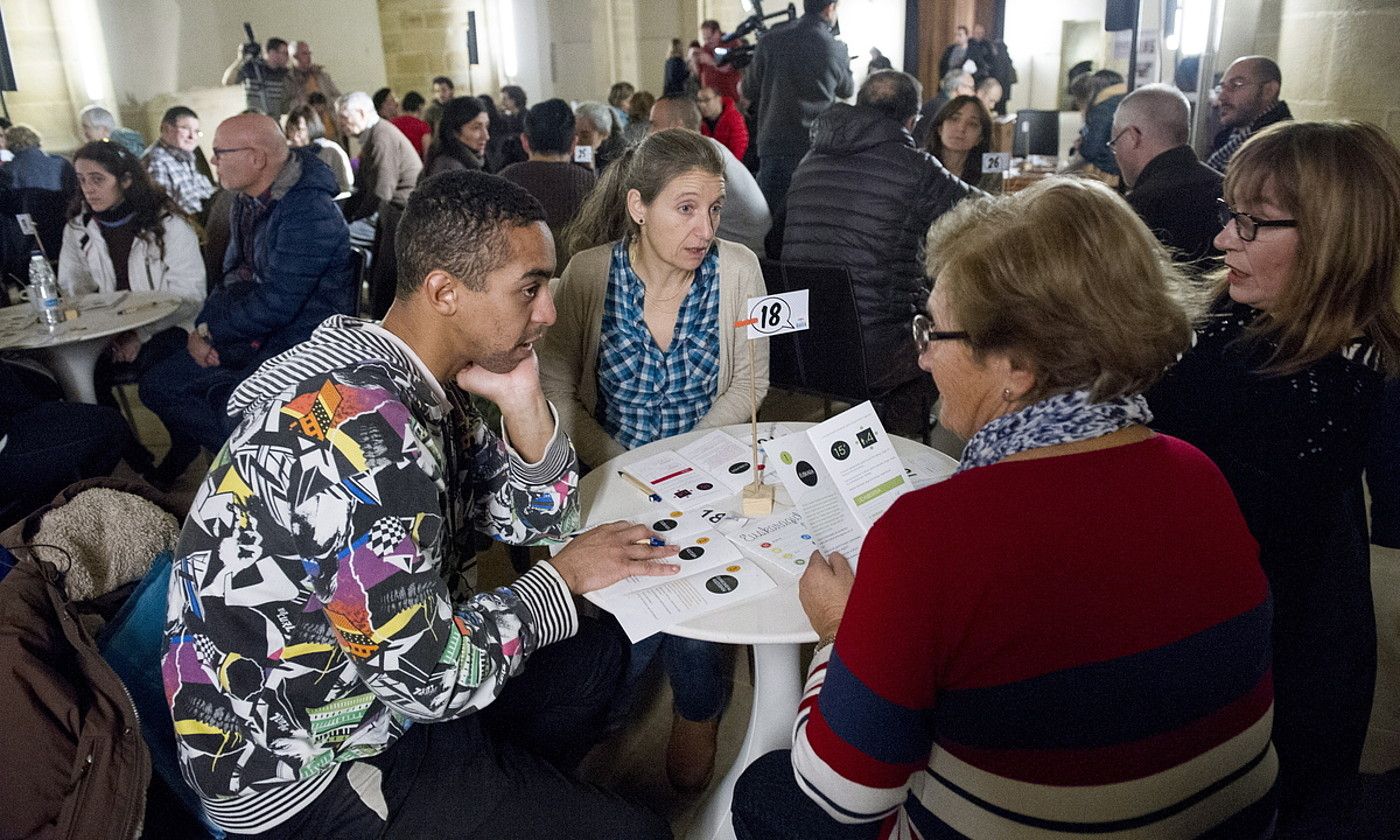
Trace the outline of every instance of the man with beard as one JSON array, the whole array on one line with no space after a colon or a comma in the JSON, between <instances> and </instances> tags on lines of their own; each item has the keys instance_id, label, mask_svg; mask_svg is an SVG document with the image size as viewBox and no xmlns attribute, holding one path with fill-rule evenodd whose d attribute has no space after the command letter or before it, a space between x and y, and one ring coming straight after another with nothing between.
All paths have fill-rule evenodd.
<instances>
[{"instance_id":1,"label":"man with beard","mask_svg":"<svg viewBox=\"0 0 1400 840\"><path fill-rule=\"evenodd\" d=\"M586 533L503 588L475 593L474 538L480 533L514 544L565 539L578 527L578 461L540 387L534 344L556 317L548 284L555 271L554 249L540 204L516 184L476 172L454 172L430 179L411 196L397 231L397 296L382 323L332 316L304 343L264 365L233 394L228 411L240 421L197 494L179 543L169 602L164 670L182 769L214 823L237 836L373 838L393 830L412 837L670 837L668 825L653 814L566 775L600 736L626 666L625 639L599 622L580 620L572 597L635 575L673 574L679 567L655 561L673 554L646 527L614 522ZM471 404L469 393L499 406L501 422L489 424Z\"/></svg>"}]
</instances>

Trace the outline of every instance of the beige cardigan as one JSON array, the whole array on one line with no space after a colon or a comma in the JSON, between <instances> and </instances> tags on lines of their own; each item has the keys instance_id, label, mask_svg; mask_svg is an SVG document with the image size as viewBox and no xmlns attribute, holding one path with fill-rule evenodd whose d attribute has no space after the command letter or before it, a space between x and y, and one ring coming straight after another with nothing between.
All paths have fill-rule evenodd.
<instances>
[{"instance_id":1,"label":"beige cardigan","mask_svg":"<svg viewBox=\"0 0 1400 840\"><path fill-rule=\"evenodd\" d=\"M544 392L557 409L560 426L569 435L581 460L593 467L627 451L595 419L597 407L597 361L613 243L582 251L573 257L554 286L557 320L537 346ZM732 324L747 317L746 299L767 294L758 261L752 251L736 243L719 239L719 368L716 397L709 412L698 422L697 429L747 422L750 416L748 350L742 346L745 330L732 328ZM768 340L759 338L754 345L756 399L761 403L768 389Z\"/></svg>"}]
</instances>

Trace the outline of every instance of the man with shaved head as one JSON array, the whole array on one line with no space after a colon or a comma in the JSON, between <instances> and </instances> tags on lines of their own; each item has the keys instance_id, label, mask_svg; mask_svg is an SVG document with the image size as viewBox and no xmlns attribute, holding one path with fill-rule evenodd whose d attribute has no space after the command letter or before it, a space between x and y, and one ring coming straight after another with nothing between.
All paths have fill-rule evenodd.
<instances>
[{"instance_id":1,"label":"man with shaved head","mask_svg":"<svg viewBox=\"0 0 1400 840\"><path fill-rule=\"evenodd\" d=\"M1214 139L1213 150L1206 163L1220 172L1225 172L1234 153L1249 137L1266 127L1275 123L1293 119L1286 102L1280 100L1281 86L1281 72L1275 61L1263 56L1246 56L1235 60L1227 69L1217 90L1220 122L1223 127Z\"/></svg>"},{"instance_id":2,"label":"man with shaved head","mask_svg":"<svg viewBox=\"0 0 1400 840\"><path fill-rule=\"evenodd\" d=\"M1164 245L1173 250L1176 259L1193 262L1219 254L1212 242L1220 227L1217 221L1216 202L1221 196L1222 175L1199 161L1188 143L1190 115L1188 100L1176 87L1163 84L1150 84L1137 89L1125 97L1114 114L1110 146L1129 191L1125 198Z\"/></svg>"},{"instance_id":3,"label":"man with shaved head","mask_svg":"<svg viewBox=\"0 0 1400 840\"><path fill-rule=\"evenodd\" d=\"M224 257L222 281L210 293L188 340L188 354L175 354L150 369L139 385L142 400L171 429L180 428L214 453L220 448L231 425L224 409L232 389L265 360L306 339L325 318L335 314L353 314L358 295L350 272L348 229L332 199L339 190L334 175L312 150L289 148L275 120L259 114L243 114L225 120L215 131L212 160L223 188L238 193L230 213L231 239Z\"/></svg>"},{"instance_id":4,"label":"man with shaved head","mask_svg":"<svg viewBox=\"0 0 1400 840\"><path fill-rule=\"evenodd\" d=\"M728 147L714 137L707 137L724 162L724 173L726 188L724 207L716 233L719 237L744 244L760 256L765 254L764 242L773 224L768 204L755 178ZM670 128L679 128L702 133L702 114L696 100L684 94L669 94L656 101L650 113L652 133Z\"/></svg>"}]
</instances>

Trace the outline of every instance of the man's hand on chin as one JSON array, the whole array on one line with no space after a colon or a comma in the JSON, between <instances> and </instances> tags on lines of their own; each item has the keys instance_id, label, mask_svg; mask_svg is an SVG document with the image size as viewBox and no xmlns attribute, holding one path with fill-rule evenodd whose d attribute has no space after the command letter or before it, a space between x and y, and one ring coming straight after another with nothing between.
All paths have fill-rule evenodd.
<instances>
[{"instance_id":1,"label":"man's hand on chin","mask_svg":"<svg viewBox=\"0 0 1400 840\"><path fill-rule=\"evenodd\" d=\"M456 374L456 384L464 391L488 399L501 409L510 444L527 463L535 463L541 459L554 433L554 420L540 386L538 358L533 350L508 373L496 373L472 362Z\"/></svg>"}]
</instances>

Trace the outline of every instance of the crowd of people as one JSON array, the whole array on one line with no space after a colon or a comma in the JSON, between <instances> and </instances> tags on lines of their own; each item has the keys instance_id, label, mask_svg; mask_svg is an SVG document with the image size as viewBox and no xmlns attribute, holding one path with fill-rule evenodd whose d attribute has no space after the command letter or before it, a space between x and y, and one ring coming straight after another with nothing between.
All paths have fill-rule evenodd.
<instances>
[{"instance_id":1,"label":"crowd of people","mask_svg":"<svg viewBox=\"0 0 1400 840\"><path fill-rule=\"evenodd\" d=\"M35 371L0 360L0 517L7 525L77 478L109 474L120 460L165 489L210 453L176 551L165 630L164 684L181 771L209 822L236 837L521 836L670 837L660 816L571 774L588 750L629 717L649 665L659 662L675 700L665 770L675 790L694 794L710 783L734 650L662 633L630 645L612 620L582 616L573 597L636 575L673 575L672 549L646 527L614 522L579 534L579 476L632 449L693 430L744 422L768 389L768 342L740 351L745 301L765 293L761 259L847 267L879 414L891 432L921 436L937 398L937 422L967 443L954 477L901 498L866 537L859 579L841 554L812 554L799 594L818 641L790 748L755 761L734 791L733 822L739 838L992 837L1137 829L1154 836L1264 837L1312 814L1356 778L1378 663L1368 549L1400 541L1400 152L1383 130L1355 120L1293 121L1275 62L1251 55L1229 65L1218 91L1221 130L1204 162L1189 147L1191 103L1171 84L1129 88L1109 70L1078 77L1080 171L1012 193L980 164L1016 78L1004 44L975 24L942 54L936 98L877 52L857 88L833 0L804 0L801 18L765 33L741 69L717 21L705 21L687 53L673 40L660 96L620 81L596 102L461 95L446 75L419 91L340 91L304 41L241 48L223 83L244 85L249 111L218 122L206 161L198 113L171 106L150 146L96 105L80 114L85 142L69 160L45 153L32 128L7 126L0 194L33 218L65 294L162 290L180 299L169 319L111 339L94 375L103 406L63 404ZM479 590L474 559L480 535L516 545L571 541L502 588ZM131 381L172 441L160 463L135 440L109 395ZM363 318L359 265L389 271L387 312ZM1375 499L1368 529L1363 474Z\"/></svg>"}]
</instances>

